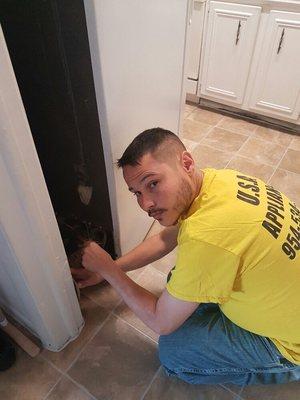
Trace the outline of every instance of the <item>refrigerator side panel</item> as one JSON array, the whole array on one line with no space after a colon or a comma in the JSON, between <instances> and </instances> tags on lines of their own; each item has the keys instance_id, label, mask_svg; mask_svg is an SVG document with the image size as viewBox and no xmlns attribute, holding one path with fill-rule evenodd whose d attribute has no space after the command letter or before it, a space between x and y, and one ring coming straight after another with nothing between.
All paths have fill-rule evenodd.
<instances>
[{"instance_id":1,"label":"refrigerator side panel","mask_svg":"<svg viewBox=\"0 0 300 400\"><path fill-rule=\"evenodd\" d=\"M122 253L126 252L143 240L153 221L139 208L133 196L129 193L121 173L114 164L135 136L143 130L159 126L170 130L178 134L183 101L184 62L188 0L149 1L143 0L84 0L96 93L109 184L114 226Z\"/></svg>"}]
</instances>

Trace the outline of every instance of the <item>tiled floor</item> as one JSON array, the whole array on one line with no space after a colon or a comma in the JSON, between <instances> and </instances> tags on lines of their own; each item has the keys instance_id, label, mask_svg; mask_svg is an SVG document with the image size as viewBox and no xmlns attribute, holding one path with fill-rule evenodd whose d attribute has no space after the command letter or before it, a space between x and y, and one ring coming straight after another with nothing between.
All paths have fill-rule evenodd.
<instances>
[{"instance_id":1,"label":"tiled floor","mask_svg":"<svg viewBox=\"0 0 300 400\"><path fill-rule=\"evenodd\" d=\"M258 177L282 191L298 204L300 204L300 137L266 128L246 121L225 116L193 106L187 104L181 136L188 149L192 152L199 167L228 168L235 169Z\"/></svg>"},{"instance_id":2,"label":"tiled floor","mask_svg":"<svg viewBox=\"0 0 300 400\"><path fill-rule=\"evenodd\" d=\"M82 290L81 305L86 324L79 338L60 353L51 353L44 350L36 359L31 359L19 349L16 364L9 370L0 374L0 400L90 400L94 399L129 400L197 400L295 400L300 398L300 382L287 385L242 388L234 386L191 386L174 379L167 378L159 364L157 353L157 335L139 321L125 305L115 291L106 284ZM257 176L270 183L290 196L296 203L300 204L300 137L264 128L257 125L204 110L188 105L185 112L185 120L181 136L184 142L194 155L199 167L233 168ZM161 260L131 274L132 278L147 289L159 294L163 289L169 269L175 264L175 251ZM161 228L155 224L149 235L153 234Z\"/></svg>"}]
</instances>

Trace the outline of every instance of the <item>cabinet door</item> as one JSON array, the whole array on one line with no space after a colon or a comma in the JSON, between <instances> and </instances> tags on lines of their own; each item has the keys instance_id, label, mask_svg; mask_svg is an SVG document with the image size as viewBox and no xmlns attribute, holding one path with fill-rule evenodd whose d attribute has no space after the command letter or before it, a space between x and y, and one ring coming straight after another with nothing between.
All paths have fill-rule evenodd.
<instances>
[{"instance_id":1,"label":"cabinet door","mask_svg":"<svg viewBox=\"0 0 300 400\"><path fill-rule=\"evenodd\" d=\"M221 100L226 100L234 104L242 104L250 65L261 11L261 7L211 1L210 6L205 37L205 50L203 63L200 95Z\"/></svg>"},{"instance_id":2,"label":"cabinet door","mask_svg":"<svg viewBox=\"0 0 300 400\"><path fill-rule=\"evenodd\" d=\"M276 117L284 116L293 120L297 120L300 110L300 14L287 12L271 11L269 17L266 31L261 48L258 65L254 81L253 91L250 100L250 109L260 111Z\"/></svg>"}]
</instances>

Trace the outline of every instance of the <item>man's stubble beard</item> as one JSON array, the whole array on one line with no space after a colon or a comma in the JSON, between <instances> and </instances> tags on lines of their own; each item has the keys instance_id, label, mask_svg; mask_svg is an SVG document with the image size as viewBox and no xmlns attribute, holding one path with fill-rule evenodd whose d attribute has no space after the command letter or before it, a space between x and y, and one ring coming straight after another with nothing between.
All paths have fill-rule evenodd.
<instances>
[{"instance_id":1,"label":"man's stubble beard","mask_svg":"<svg viewBox=\"0 0 300 400\"><path fill-rule=\"evenodd\" d=\"M180 189L176 197L176 200L174 208L179 214L179 217L185 215L188 211L194 199L193 192L192 188L189 182L188 182L183 178L182 177L180 184Z\"/></svg>"}]
</instances>

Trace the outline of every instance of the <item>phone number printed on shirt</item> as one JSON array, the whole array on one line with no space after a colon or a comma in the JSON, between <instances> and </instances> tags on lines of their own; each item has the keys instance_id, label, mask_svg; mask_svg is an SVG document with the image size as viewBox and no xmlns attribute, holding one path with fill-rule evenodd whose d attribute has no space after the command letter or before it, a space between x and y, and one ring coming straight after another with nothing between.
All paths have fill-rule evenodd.
<instances>
[{"instance_id":1,"label":"phone number printed on shirt","mask_svg":"<svg viewBox=\"0 0 300 400\"><path fill-rule=\"evenodd\" d=\"M291 219L295 224L295 226L291 225L290 224L289 232L287 235L285 242L282 245L282 249L287 256L292 260L295 258L300 248L300 212L298 208L297 208L295 204L290 202L289 205L290 205Z\"/></svg>"}]
</instances>

